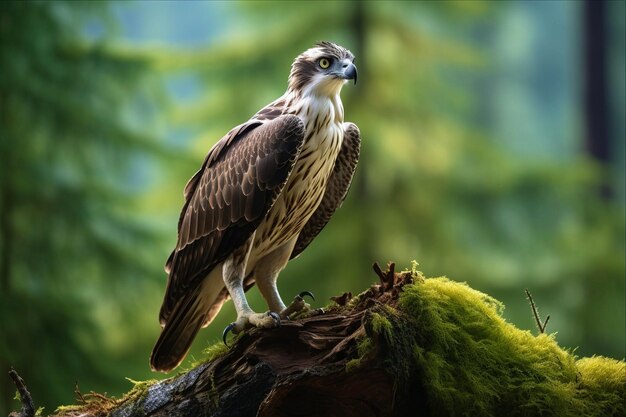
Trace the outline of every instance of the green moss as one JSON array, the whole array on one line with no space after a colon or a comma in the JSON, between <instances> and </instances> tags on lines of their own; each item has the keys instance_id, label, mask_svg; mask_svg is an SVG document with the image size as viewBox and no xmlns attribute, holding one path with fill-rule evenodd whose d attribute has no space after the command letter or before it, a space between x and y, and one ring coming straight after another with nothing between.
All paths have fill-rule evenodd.
<instances>
[{"instance_id":1,"label":"green moss","mask_svg":"<svg viewBox=\"0 0 626 417\"><path fill-rule=\"evenodd\" d=\"M226 354L229 350L229 347L224 344L224 343L220 341L210 346L203 350L204 357L203 362L211 361Z\"/></svg>"},{"instance_id":2,"label":"green moss","mask_svg":"<svg viewBox=\"0 0 626 417\"><path fill-rule=\"evenodd\" d=\"M151 386L160 381L156 380L138 381L129 378L125 378L133 384L133 388L125 394L121 399L109 398L103 395L90 393L84 395L85 403L78 405L59 406L55 411L55 415L59 414L64 415L79 415L83 414L88 415L108 415L111 409L127 401L136 401L145 396L148 390Z\"/></svg>"},{"instance_id":3,"label":"green moss","mask_svg":"<svg viewBox=\"0 0 626 417\"><path fill-rule=\"evenodd\" d=\"M394 317L398 314L394 309L388 306L383 307L384 314L375 312L370 315L367 321L372 334L375 338L382 337L388 345L393 343L393 325L389 317ZM357 357L350 360L346 363L346 371L351 372L361 367L362 364L373 357L376 353L376 345L373 338L364 334L357 341Z\"/></svg>"},{"instance_id":4,"label":"green moss","mask_svg":"<svg viewBox=\"0 0 626 417\"><path fill-rule=\"evenodd\" d=\"M229 347L225 345L222 341L219 341L214 344L209 346L202 351L203 355L200 359L193 362L191 364L184 372L187 372L193 369L202 364L209 362L218 358L224 355L229 351ZM237 339L241 335L238 335L230 341L230 345L234 344Z\"/></svg>"},{"instance_id":5,"label":"green moss","mask_svg":"<svg viewBox=\"0 0 626 417\"><path fill-rule=\"evenodd\" d=\"M360 368L362 361L360 358L356 358L348 361L345 366L346 372L349 373L354 371Z\"/></svg>"},{"instance_id":6,"label":"green moss","mask_svg":"<svg viewBox=\"0 0 626 417\"><path fill-rule=\"evenodd\" d=\"M437 415L460 415L483 416L494 415L591 416L626 415L625 396L626 371L624 362L601 358L589 358L576 361L574 355L558 346L553 336L544 334L535 336L508 323L501 316L503 305L494 299L467 286L444 278L422 280L413 285L405 286L398 305L402 315L386 315L387 321L377 318L372 321L372 326L379 329L386 340L394 340L389 359L395 368L394 373L403 372L416 377L421 383L418 394ZM392 337L399 332L403 337Z\"/></svg>"},{"instance_id":7,"label":"green moss","mask_svg":"<svg viewBox=\"0 0 626 417\"><path fill-rule=\"evenodd\" d=\"M366 336L362 337L357 343L357 350L359 358L363 358L369 355L372 351L374 346L373 343L372 339Z\"/></svg>"},{"instance_id":8,"label":"green moss","mask_svg":"<svg viewBox=\"0 0 626 417\"><path fill-rule=\"evenodd\" d=\"M63 414L82 410L86 407L83 405L61 405L56 408L55 413L56 414Z\"/></svg>"},{"instance_id":9,"label":"green moss","mask_svg":"<svg viewBox=\"0 0 626 417\"><path fill-rule=\"evenodd\" d=\"M230 348L221 341L219 341L208 347L202 351L203 356L200 360L193 362L185 372L188 372L194 369L199 365L210 362L224 355L229 352ZM209 394L213 404L217 407L219 399L219 393L216 385L215 376L212 372L210 376L211 388ZM229 342L232 344L242 335L238 335Z\"/></svg>"},{"instance_id":10,"label":"green moss","mask_svg":"<svg viewBox=\"0 0 626 417\"><path fill-rule=\"evenodd\" d=\"M140 398L146 395L148 389L153 385L159 381L155 379L143 381L137 381L130 378L125 378L133 384L133 388L129 392L125 394L121 401L124 401L130 399L135 399Z\"/></svg>"},{"instance_id":11,"label":"green moss","mask_svg":"<svg viewBox=\"0 0 626 417\"><path fill-rule=\"evenodd\" d=\"M215 373L213 370L210 375L211 389L210 387L209 397L210 397L213 404L216 408L216 410L219 406L219 391L218 391L216 382L215 377Z\"/></svg>"},{"instance_id":12,"label":"green moss","mask_svg":"<svg viewBox=\"0 0 626 417\"><path fill-rule=\"evenodd\" d=\"M370 322L371 324L372 331L376 334L384 337L387 343L393 343L393 327L391 321L386 316L379 313L372 313Z\"/></svg>"},{"instance_id":13,"label":"green moss","mask_svg":"<svg viewBox=\"0 0 626 417\"><path fill-rule=\"evenodd\" d=\"M587 402L595 405L599 413L603 415L625 415L626 389L626 363L609 358L596 356L589 358L582 358L575 363L579 373L579 383L578 387L580 396L588 400Z\"/></svg>"},{"instance_id":14,"label":"green moss","mask_svg":"<svg viewBox=\"0 0 626 417\"><path fill-rule=\"evenodd\" d=\"M371 357L374 351L374 345L373 340L369 337L364 335L357 340L357 357L350 360L346 363L346 372L351 372L361 367L363 362Z\"/></svg>"}]
</instances>

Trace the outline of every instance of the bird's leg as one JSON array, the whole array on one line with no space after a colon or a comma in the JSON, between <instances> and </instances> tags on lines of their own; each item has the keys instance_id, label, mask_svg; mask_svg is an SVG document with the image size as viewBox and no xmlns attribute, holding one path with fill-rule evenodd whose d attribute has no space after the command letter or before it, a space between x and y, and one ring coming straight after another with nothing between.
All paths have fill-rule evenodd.
<instances>
[{"instance_id":1,"label":"bird's leg","mask_svg":"<svg viewBox=\"0 0 626 417\"><path fill-rule=\"evenodd\" d=\"M271 312L279 313L285 309L285 305L278 291L276 282L279 274L284 268L288 261L294 245L296 241L295 237L257 261L254 270L255 281L263 297L266 301Z\"/></svg>"},{"instance_id":2,"label":"bird's leg","mask_svg":"<svg viewBox=\"0 0 626 417\"><path fill-rule=\"evenodd\" d=\"M277 274L273 276L265 276L265 279L259 279L259 274L258 276L255 271L255 281L263 297L266 301L271 312L280 313L285 307L277 288L276 283Z\"/></svg>"},{"instance_id":3,"label":"bird's leg","mask_svg":"<svg viewBox=\"0 0 626 417\"><path fill-rule=\"evenodd\" d=\"M305 291L295 296L293 301L287 307L283 302L277 290L275 276L274 279L269 279L264 281L257 278L256 282L263 296L267 300L270 311L278 313L281 319L286 319L293 318L302 314L310 311L310 305L304 301L303 297L307 295L313 298L312 293Z\"/></svg>"},{"instance_id":4,"label":"bird's leg","mask_svg":"<svg viewBox=\"0 0 626 417\"><path fill-rule=\"evenodd\" d=\"M280 319L277 314L270 312L258 314L253 311L248 304L243 286L243 281L247 262L254 237L254 233L244 245L232 253L223 263L223 278L227 289L234 303L237 313L237 320L229 325L224 332L225 337L229 330L236 334L250 327L269 328L280 326Z\"/></svg>"},{"instance_id":5,"label":"bird's leg","mask_svg":"<svg viewBox=\"0 0 626 417\"><path fill-rule=\"evenodd\" d=\"M258 261L254 268L255 281L262 295L268 304L270 311L280 314L281 319L287 319L300 313L309 311L310 307L302 298L306 295L313 296L310 292L306 291L301 293L295 297L287 308L279 295L276 282L279 274L284 268L288 262L294 246L297 240L296 236L273 251Z\"/></svg>"}]
</instances>

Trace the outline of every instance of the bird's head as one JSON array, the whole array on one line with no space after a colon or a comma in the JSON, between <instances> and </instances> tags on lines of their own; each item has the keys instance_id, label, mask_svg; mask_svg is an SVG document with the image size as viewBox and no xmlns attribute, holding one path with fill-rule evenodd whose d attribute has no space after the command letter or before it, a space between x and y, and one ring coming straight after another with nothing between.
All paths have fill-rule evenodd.
<instances>
[{"instance_id":1,"label":"bird's head","mask_svg":"<svg viewBox=\"0 0 626 417\"><path fill-rule=\"evenodd\" d=\"M333 43L324 41L317 43L314 47L307 50L301 54L294 60L289 78L289 89L303 95L311 94L319 96L333 96L339 93L343 85L349 80L357 81L357 70L354 64L354 56L348 49Z\"/></svg>"}]
</instances>

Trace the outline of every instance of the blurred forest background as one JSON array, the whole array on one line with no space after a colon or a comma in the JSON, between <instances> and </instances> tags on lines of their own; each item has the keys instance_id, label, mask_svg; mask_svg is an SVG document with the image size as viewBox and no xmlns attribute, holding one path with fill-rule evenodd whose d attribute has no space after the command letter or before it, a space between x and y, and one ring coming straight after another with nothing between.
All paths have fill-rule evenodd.
<instances>
[{"instance_id":1,"label":"blurred forest background","mask_svg":"<svg viewBox=\"0 0 626 417\"><path fill-rule=\"evenodd\" d=\"M403 268L415 258L427 276L446 275L504 301L506 318L522 328L537 332L523 290L528 287L559 343L581 355L625 356L625 79L625 1L515 1L498 3L481 1L232 3L220 2L1 2L0 19L0 416L18 407L7 371L13 365L25 379L36 402L50 412L59 404L73 402L75 383L84 392L92 390L118 395L132 387L125 377L137 380L160 377L149 372L148 356L160 330L157 317L167 277L161 268L176 240L176 224L186 180L196 171L207 151L222 135L284 92L292 58L319 40L332 40L355 52L360 83L343 88L346 119L358 123L363 137L362 157L348 201L309 249L284 271L278 284L286 300L305 288L318 295L317 307L346 290L357 294L376 280L370 264L394 260ZM209 329L202 331L182 369L189 366L235 316L230 302ZM266 309L255 288L249 297L257 311Z\"/></svg>"}]
</instances>

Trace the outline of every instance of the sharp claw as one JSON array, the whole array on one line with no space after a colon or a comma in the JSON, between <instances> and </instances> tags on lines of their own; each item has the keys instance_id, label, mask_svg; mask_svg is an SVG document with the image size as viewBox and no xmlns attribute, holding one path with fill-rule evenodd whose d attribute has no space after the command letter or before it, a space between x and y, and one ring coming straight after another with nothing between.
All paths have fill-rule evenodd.
<instances>
[{"instance_id":1,"label":"sharp claw","mask_svg":"<svg viewBox=\"0 0 626 417\"><path fill-rule=\"evenodd\" d=\"M281 321L280 316L276 313L271 311L267 313L267 315L273 318L277 323L278 327L282 326L281 325Z\"/></svg>"},{"instance_id":2,"label":"sharp claw","mask_svg":"<svg viewBox=\"0 0 626 417\"><path fill-rule=\"evenodd\" d=\"M224 329L222 337L223 341L224 344L228 347L230 347L227 343L226 341L228 333L234 328L236 324L235 323L231 323Z\"/></svg>"},{"instance_id":3,"label":"sharp claw","mask_svg":"<svg viewBox=\"0 0 626 417\"><path fill-rule=\"evenodd\" d=\"M304 291L299 294L299 295L302 299L304 296L308 296L311 297L312 300L315 301L315 297L314 297L313 293L312 293L308 291Z\"/></svg>"}]
</instances>

